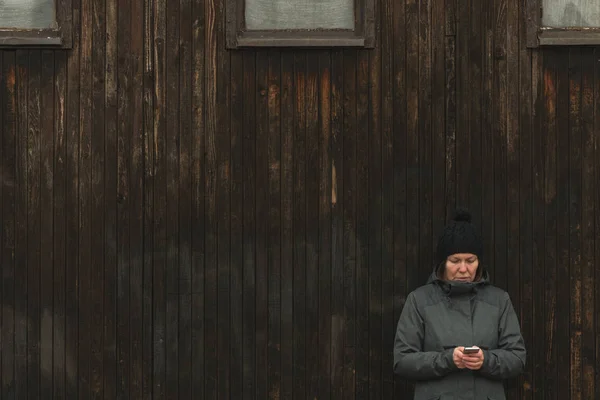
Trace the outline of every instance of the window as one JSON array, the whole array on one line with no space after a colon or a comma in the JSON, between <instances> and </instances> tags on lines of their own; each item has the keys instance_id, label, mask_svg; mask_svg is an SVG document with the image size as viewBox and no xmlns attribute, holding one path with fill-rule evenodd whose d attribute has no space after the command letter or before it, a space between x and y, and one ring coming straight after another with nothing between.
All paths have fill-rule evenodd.
<instances>
[{"instance_id":1,"label":"window","mask_svg":"<svg viewBox=\"0 0 600 400\"><path fill-rule=\"evenodd\" d=\"M369 48L374 46L374 19L373 0L226 0L227 26L227 47L232 49L242 47L334 47L338 46L351 47L365 47Z\"/></svg>"},{"instance_id":2,"label":"window","mask_svg":"<svg viewBox=\"0 0 600 400\"><path fill-rule=\"evenodd\" d=\"M56 46L64 48L70 48L72 43L71 32L71 0L0 0L0 47L29 46Z\"/></svg>"},{"instance_id":3,"label":"window","mask_svg":"<svg viewBox=\"0 0 600 400\"><path fill-rule=\"evenodd\" d=\"M527 0L527 17L528 21L527 41L528 47L536 47L542 45L595 45L600 44L600 1L596 0Z\"/></svg>"}]
</instances>

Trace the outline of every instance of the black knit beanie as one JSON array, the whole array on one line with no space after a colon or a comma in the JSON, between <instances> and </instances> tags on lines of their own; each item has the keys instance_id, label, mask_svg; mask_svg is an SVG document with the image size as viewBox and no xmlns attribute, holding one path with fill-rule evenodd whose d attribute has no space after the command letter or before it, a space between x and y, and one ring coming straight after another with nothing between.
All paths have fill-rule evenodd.
<instances>
[{"instance_id":1,"label":"black knit beanie","mask_svg":"<svg viewBox=\"0 0 600 400\"><path fill-rule=\"evenodd\" d=\"M460 253L469 253L474 254L480 258L483 254L483 246L482 239L471 222L472 217L469 211L465 209L460 208L456 210L454 218L444 228L439 236L437 248L437 257L438 263L445 261L449 255Z\"/></svg>"}]
</instances>

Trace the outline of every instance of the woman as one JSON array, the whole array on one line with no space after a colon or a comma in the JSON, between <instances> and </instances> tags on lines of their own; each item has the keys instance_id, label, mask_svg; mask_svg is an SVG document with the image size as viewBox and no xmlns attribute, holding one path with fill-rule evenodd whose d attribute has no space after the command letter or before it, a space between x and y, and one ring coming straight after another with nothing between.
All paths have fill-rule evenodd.
<instances>
[{"instance_id":1,"label":"woman","mask_svg":"<svg viewBox=\"0 0 600 400\"><path fill-rule=\"evenodd\" d=\"M437 264L427 284L409 294L398 322L394 346L394 372L407 379L417 380L414 400L446 399L503 400L505 396L502 380L520 374L525 367L526 352L518 320L508 294L500 289L490 285L488 273L480 264L483 248L482 240L471 223L471 216L466 210L458 210L454 219L444 229L439 238L437 249ZM465 347L475 347L470 354L465 351Z\"/></svg>"}]
</instances>

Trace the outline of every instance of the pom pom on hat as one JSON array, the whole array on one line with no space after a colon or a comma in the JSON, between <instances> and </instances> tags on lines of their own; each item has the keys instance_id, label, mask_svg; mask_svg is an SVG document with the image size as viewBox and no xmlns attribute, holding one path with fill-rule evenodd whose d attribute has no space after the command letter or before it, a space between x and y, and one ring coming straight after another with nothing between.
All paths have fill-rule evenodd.
<instances>
[{"instance_id":1,"label":"pom pom on hat","mask_svg":"<svg viewBox=\"0 0 600 400\"><path fill-rule=\"evenodd\" d=\"M458 208L455 212L455 215L453 219L455 221L459 221L469 222L469 224L472 220L472 216L470 212L466 209L462 208Z\"/></svg>"}]
</instances>

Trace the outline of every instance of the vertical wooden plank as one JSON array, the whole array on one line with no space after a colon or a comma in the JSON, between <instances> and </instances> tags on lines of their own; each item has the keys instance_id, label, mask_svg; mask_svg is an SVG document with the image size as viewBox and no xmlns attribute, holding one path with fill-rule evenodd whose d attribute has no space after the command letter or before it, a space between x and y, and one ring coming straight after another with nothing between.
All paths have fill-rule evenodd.
<instances>
[{"instance_id":1,"label":"vertical wooden plank","mask_svg":"<svg viewBox=\"0 0 600 400\"><path fill-rule=\"evenodd\" d=\"M193 111L192 106L193 87L192 82L192 61L193 43L192 35L193 25L192 4L191 0L180 0L179 18L179 93L178 102L180 134L180 141L178 146L179 156L179 203L178 207L179 259L180 271L178 292L179 297L178 378L178 393L181 398L192 398L192 381L197 378L192 373L192 327L191 323L192 315L192 290L197 289L192 287L192 203L193 189L192 184L193 136L199 133L192 130Z\"/></svg>"},{"instance_id":2,"label":"vertical wooden plank","mask_svg":"<svg viewBox=\"0 0 600 400\"><path fill-rule=\"evenodd\" d=\"M294 335L293 339L294 381L293 385L294 397L305 398L307 394L307 374L308 370L307 337L306 325L307 315L306 290L307 280L306 270L307 242L307 213L306 180L307 169L306 154L306 126L307 60L306 54L294 54L294 84L295 88L294 105L294 163L293 182L294 211L293 220L294 242L293 262L294 268L293 275L293 319ZM251 153L249 148L244 154Z\"/></svg>"},{"instance_id":3,"label":"vertical wooden plank","mask_svg":"<svg viewBox=\"0 0 600 400\"><path fill-rule=\"evenodd\" d=\"M354 366L356 370L355 381L356 387L355 398L369 398L369 382L370 371L369 366L370 345L369 338L369 319L370 315L369 290L369 248L370 244L368 212L369 208L369 149L371 145L369 119L369 53L365 51L357 51L357 66L356 79L357 83L356 98L356 145L357 151L356 158L357 180L356 187L357 193L356 208L357 212L356 221L356 291L355 295L356 311L355 341L356 357Z\"/></svg>"},{"instance_id":4,"label":"vertical wooden plank","mask_svg":"<svg viewBox=\"0 0 600 400\"><path fill-rule=\"evenodd\" d=\"M557 273L557 226L556 222L557 208L557 173L556 160L557 138L557 118L558 87L560 83L556 72L558 57L554 54L548 54L544 59L544 82L545 86L544 95L546 99L544 118L548 119L540 133L545 139L544 147L541 152L544 162L545 179L544 184L544 201L546 205L544 232L546 238L545 256L544 265L539 265L545 272L544 302L545 308L544 328L546 341L544 351L546 365L544 370L546 374L544 384L546 390L544 398L557 399L558 381L557 348L557 319L556 315L557 309L556 299Z\"/></svg>"},{"instance_id":5,"label":"vertical wooden plank","mask_svg":"<svg viewBox=\"0 0 600 400\"><path fill-rule=\"evenodd\" d=\"M383 317L382 282L383 278L382 257L382 148L382 86L381 82L382 68L382 46L377 46L374 51L369 53L369 99L370 103L369 114L368 181L368 225L369 245L368 249L369 285L369 397L378 398L383 397L382 377L383 358L382 349L383 345L381 332ZM375 13L378 22L375 29L375 38L378 43L382 43L381 3L381 1L377 0L373 2Z\"/></svg>"},{"instance_id":6,"label":"vertical wooden plank","mask_svg":"<svg viewBox=\"0 0 600 400\"><path fill-rule=\"evenodd\" d=\"M320 357L323 352L319 347L318 292L319 279L318 268L319 224L314 222L319 215L319 168L313 168L319 164L319 90L319 64L318 53L312 52L307 55L306 101L306 202L307 218L311 219L313 223L307 223L306 240L306 320L305 328L306 336L306 347L307 389L306 397L311 398L320 397L319 389L320 367Z\"/></svg>"},{"instance_id":7,"label":"vertical wooden plank","mask_svg":"<svg viewBox=\"0 0 600 400\"><path fill-rule=\"evenodd\" d=\"M154 390L154 319L153 315L155 307L154 296L154 217L155 155L154 120L154 78L155 74L154 43L154 2L150 0L145 0L143 14L143 46L144 50L143 59L143 166L143 195L144 199L143 212L143 226L144 230L143 241L143 290L142 295L143 299L142 322L143 326L142 339L143 369L142 397L147 398L152 397ZM201 374L198 381L202 382Z\"/></svg>"},{"instance_id":8,"label":"vertical wooden plank","mask_svg":"<svg viewBox=\"0 0 600 400\"><path fill-rule=\"evenodd\" d=\"M268 152L268 182L264 190L268 192L267 233L267 260L268 270L267 274L268 300L268 324L267 328L268 336L268 395L270 399L279 399L281 394L281 265L281 127L281 52L271 51L268 56L267 82L268 126L267 148Z\"/></svg>"},{"instance_id":9,"label":"vertical wooden plank","mask_svg":"<svg viewBox=\"0 0 600 400\"><path fill-rule=\"evenodd\" d=\"M162 0L153 3L153 57L154 63L153 86L153 155L154 161L153 210L153 250L154 260L153 265L154 271L152 296L153 300L153 398L165 398L167 394L167 304L167 258L167 252L169 244L166 234L167 182L167 123L166 119L167 107L166 90L167 92L166 29L167 7L166 1Z\"/></svg>"},{"instance_id":10,"label":"vertical wooden plank","mask_svg":"<svg viewBox=\"0 0 600 400\"><path fill-rule=\"evenodd\" d=\"M543 372L544 399L557 399L557 341L555 331L557 326L556 312L557 246L556 205L557 176L556 165L557 135L557 112L556 107L558 98L557 89L559 84L556 72L557 62L557 55L550 52L543 57L543 94L544 108L541 114L543 121L539 131L539 155L544 176L543 185L541 189L543 197L538 201L545 203L544 226L542 234L545 239L543 249L540 253L539 260L536 264L539 272L544 274L544 291L543 295L544 315L543 325L545 342L543 350L539 351L539 356L544 357L545 366ZM536 168L536 173L540 168Z\"/></svg>"},{"instance_id":11,"label":"vertical wooden plank","mask_svg":"<svg viewBox=\"0 0 600 400\"><path fill-rule=\"evenodd\" d=\"M557 269L556 282L556 311L555 315L557 324L556 335L556 350L557 358L556 363L558 376L557 383L557 395L558 399L570 398L570 360L572 349L569 348L570 342L570 330L562 325L562 321L567 321L570 309L570 285L565 283L570 281L569 249L569 162L571 155L567 156L563 153L565 149L569 149L570 142L569 131L569 98L570 85L569 62L569 48L557 50L558 61L557 68L557 108L556 112L557 132L556 152L551 153L549 148L549 157L554 157L556 161L557 178L556 183L556 242L557 256L556 261Z\"/></svg>"},{"instance_id":12,"label":"vertical wooden plank","mask_svg":"<svg viewBox=\"0 0 600 400\"><path fill-rule=\"evenodd\" d=\"M357 50L343 50L343 123L342 138L336 138L342 142L342 160L337 169L341 177L342 187L338 187L337 192L342 204L343 212L343 267L342 276L343 294L342 298L343 307L341 320L344 326L345 333L343 340L342 390L340 398L355 398L356 382L356 350L357 344L355 340L356 314L356 292L355 288L357 259L357 179L357 62Z\"/></svg>"},{"instance_id":13,"label":"vertical wooden plank","mask_svg":"<svg viewBox=\"0 0 600 400\"><path fill-rule=\"evenodd\" d=\"M382 211L381 215L382 229L381 263L382 267L381 275L382 321L381 327L382 331L381 339L382 397L387 398L394 398L393 356L392 347L396 330L395 301L394 296L395 292L394 233L394 213L395 209L394 196L395 187L394 148L394 80L394 54L395 50L394 45L394 1L385 0L380 3L381 21L381 130L381 203ZM401 43L396 43L403 51Z\"/></svg>"},{"instance_id":14,"label":"vertical wooden plank","mask_svg":"<svg viewBox=\"0 0 600 400\"><path fill-rule=\"evenodd\" d=\"M80 69L81 53L81 2L74 0L73 5L73 49L68 55L66 68L67 74L67 82L65 103L66 125L65 143L66 147L65 172L66 177L65 198L66 219L65 262L65 301L66 326L65 341L67 346L66 353L66 376L67 380L65 398L75 398L79 396L77 379L79 372L79 326L78 315L81 297L78 290L80 281L78 252L79 248L78 228L79 224L79 158L80 101L81 73Z\"/></svg>"},{"instance_id":15,"label":"vertical wooden plank","mask_svg":"<svg viewBox=\"0 0 600 400\"><path fill-rule=\"evenodd\" d=\"M538 84L533 78L533 58L524 46L526 31L525 27L526 23L522 12L519 12L519 45L518 49L519 59L519 127L520 131L518 148L519 156L519 244L520 280L521 284L520 291L521 299L518 313L520 317L521 329L530 359L536 356L535 350L541 341L534 336L534 328L538 314L534 297L534 287L541 286L533 274L535 249L534 245L533 230L535 218L533 209L535 200L534 189L535 185L532 172L533 168L533 140L536 135L534 121L536 108L534 102L534 85ZM536 395L535 379L536 366L539 362L527 362L523 380L523 399L533 399ZM519 1L520 7L524 7L523 3ZM540 181L541 177L534 180Z\"/></svg>"},{"instance_id":16,"label":"vertical wooden plank","mask_svg":"<svg viewBox=\"0 0 600 400\"><path fill-rule=\"evenodd\" d=\"M29 51L19 50L10 61L16 71L16 119L17 123L16 136L16 147L15 178L16 184L15 209L15 264L22 267L15 270L15 288L21 288L15 292L15 375L14 398L28 398L28 326L28 298L27 294L29 290L28 273L28 227L27 223L28 211L28 188L29 184L27 151L28 147L28 97L27 84L30 73L29 64Z\"/></svg>"},{"instance_id":17,"label":"vertical wooden plank","mask_svg":"<svg viewBox=\"0 0 600 400\"><path fill-rule=\"evenodd\" d=\"M245 149L243 140L245 104L244 91L244 74L243 53L234 51L231 55L230 102L231 168L231 246L230 250L231 286L230 293L231 301L231 320L230 394L231 398L243 399L244 394L243 377L244 345L243 341L244 333L244 300L243 295L244 291L243 256L243 221L244 215L243 188L244 183L243 170L244 166L243 162ZM290 330L289 337L290 342L292 333Z\"/></svg>"},{"instance_id":18,"label":"vertical wooden plank","mask_svg":"<svg viewBox=\"0 0 600 400\"><path fill-rule=\"evenodd\" d=\"M294 55L289 52L283 52L281 63L281 177L281 364L281 398L288 399L294 398L294 372L293 343L294 333L293 320L294 312L293 303L294 288L293 284L294 276L293 250L294 250L293 208L294 198L294 161L295 157L294 136L294 123L295 119L294 108ZM232 98L232 108L234 107Z\"/></svg>"},{"instance_id":19,"label":"vertical wooden plank","mask_svg":"<svg viewBox=\"0 0 600 400\"><path fill-rule=\"evenodd\" d=\"M591 339L589 340L595 344L595 352L593 353L595 360L592 362L595 368L596 383L594 389L594 394L595 398L600 397L600 385L597 381L597 377L600 372L600 335L597 334L600 332L600 296L597 294L600 293L600 275L597 274L597 267L595 267L594 276L592 287L594 291L594 303L593 310L595 323L593 323L592 328L595 333L595 340ZM600 96L600 89L597 83L600 78L598 68L594 68L594 89L593 93L594 99L594 107L593 122L594 132L596 132L600 126L600 113L597 109ZM600 243L598 234L600 226L600 213L596 211L594 221L594 236L595 240L594 255L594 260L600 260ZM598 151L600 148L596 140L593 152L593 156L595 160L594 167L594 182L597 182L600 172L598 160L599 155ZM594 197L596 208L600 203L600 186L595 184ZM598 56L598 50L595 48L593 60L596 60Z\"/></svg>"},{"instance_id":20,"label":"vertical wooden plank","mask_svg":"<svg viewBox=\"0 0 600 400\"><path fill-rule=\"evenodd\" d=\"M330 102L331 118L330 146L331 172L331 191L330 195L331 213L331 290L331 348L330 363L331 385L331 399L343 399L343 376L345 339L347 326L344 317L344 244L343 228L344 220L344 183L343 138L344 127L343 122L344 117L343 110L344 101L343 95L344 68L343 64L344 56L342 50L332 51L331 62L331 98Z\"/></svg>"},{"instance_id":21,"label":"vertical wooden plank","mask_svg":"<svg viewBox=\"0 0 600 400\"><path fill-rule=\"evenodd\" d=\"M455 36L457 29L457 4L456 0L444 0L444 30L446 36Z\"/></svg>"},{"instance_id":22,"label":"vertical wooden plank","mask_svg":"<svg viewBox=\"0 0 600 400\"><path fill-rule=\"evenodd\" d=\"M105 61L106 51L105 44L106 36L105 13L105 3L96 1L92 6L92 83L91 130L87 132L91 137L91 183L89 192L90 197L91 225L91 262L90 266L91 298L90 318L91 342L90 381L93 398L104 398L103 390L104 376L103 362L104 348L103 338L104 312L104 286L105 220L104 210L105 200L105 112Z\"/></svg>"},{"instance_id":23,"label":"vertical wooden plank","mask_svg":"<svg viewBox=\"0 0 600 400\"><path fill-rule=\"evenodd\" d=\"M506 92L507 100L506 121L507 128L506 137L506 149L507 153L506 174L507 205L505 211L507 216L506 221L506 244L507 248L506 265L506 279L508 292L520 318L521 299L520 295L522 286L520 269L523 267L520 263L520 217L519 212L520 186L515 182L519 182L520 174L520 146L522 134L519 124L520 97L519 64L519 1L509 0L507 4L506 31ZM507 397L523 398L524 377L522 374L516 379L511 380L507 386Z\"/></svg>"},{"instance_id":24,"label":"vertical wooden plank","mask_svg":"<svg viewBox=\"0 0 600 400\"><path fill-rule=\"evenodd\" d=\"M406 190L407 194L407 215L406 226L407 232L413 232L407 239L406 255L407 259L407 265L419 265L419 235L414 233L419 232L419 217L420 213L419 202L419 148L420 134L415 134L419 129L419 45L418 36L413 33L419 31L419 15L418 3L414 0L407 0L405 13L407 37L406 42L406 84L405 88L406 94L406 122L407 138L406 142L407 164ZM412 291L422 284L415 268L408 268L406 274L407 292Z\"/></svg>"},{"instance_id":25,"label":"vertical wooden plank","mask_svg":"<svg viewBox=\"0 0 600 400\"><path fill-rule=\"evenodd\" d=\"M116 95L116 127L110 126L111 130L116 128L116 149L117 158L115 164L117 178L115 188L117 201L116 208L117 248L115 285L117 289L116 293L117 315L117 327L116 346L118 363L116 367L117 383L117 397L124 398L130 395L131 380L130 367L132 361L130 350L132 322L131 298L136 294L131 285L137 284L132 280L131 271L130 243L131 233L131 214L133 210L131 202L130 187L132 183L130 169L133 165L131 143L133 134L131 122L131 108L130 97L132 93L131 82L131 6L120 4L116 13L118 30L116 47L111 43L112 58L116 49L118 63L117 67L118 91Z\"/></svg>"},{"instance_id":26,"label":"vertical wooden plank","mask_svg":"<svg viewBox=\"0 0 600 400\"><path fill-rule=\"evenodd\" d=\"M582 133L581 206L581 236L582 240L581 259L582 332L581 337L582 376L581 393L582 399L594 398L596 387L595 371L594 314L595 309L594 296L594 288L595 280L594 267L596 258L594 253L595 245L595 231L596 209L595 184L597 177L595 167L595 150L597 143L595 132L595 100L594 93L596 49L587 48L581 51L583 63L582 67L581 110Z\"/></svg>"},{"instance_id":27,"label":"vertical wooden plank","mask_svg":"<svg viewBox=\"0 0 600 400\"><path fill-rule=\"evenodd\" d=\"M496 0L495 4L494 25L494 67L492 93L497 105L494 109L492 123L494 158L494 205L493 248L490 248L490 261L494 260L493 276L495 285L506 290L508 286L507 249L507 160L508 124L508 85L507 64L507 35L508 4L507 0Z\"/></svg>"},{"instance_id":28,"label":"vertical wooden plank","mask_svg":"<svg viewBox=\"0 0 600 400\"><path fill-rule=\"evenodd\" d=\"M447 220L448 216L452 215L457 206L456 202L457 196L457 165L456 145L457 123L457 78L456 41L454 37L446 37L444 46L445 60L445 122L444 120L445 128L445 187L446 209L445 215Z\"/></svg>"},{"instance_id":29,"label":"vertical wooden plank","mask_svg":"<svg viewBox=\"0 0 600 400\"><path fill-rule=\"evenodd\" d=\"M217 47L216 59L217 75L217 93L216 97L217 123L216 137L217 171L217 218L218 230L217 234L218 246L218 278L218 296L217 300L218 308L217 314L218 318L218 398L230 398L230 374L231 332L230 321L231 317L230 306L230 253L231 245L230 241L231 221L231 140L229 127L230 123L230 66L229 53L226 49L225 14L223 1L218 1L216 13Z\"/></svg>"},{"instance_id":30,"label":"vertical wooden plank","mask_svg":"<svg viewBox=\"0 0 600 400\"><path fill-rule=\"evenodd\" d=\"M192 348L191 353L191 367L193 375L191 393L191 398L204 399L205 365L205 337L204 332L205 292L204 288L205 280L205 242L205 211L204 207L205 173L204 163L205 149L205 78L204 74L205 36L205 9L203 1L193 0L191 9L192 19L192 78L191 84L192 88L192 117L191 124L193 133L191 147L191 187L192 205L190 222L191 226L192 269L191 274L192 290L191 306L192 310L191 331Z\"/></svg>"},{"instance_id":31,"label":"vertical wooden plank","mask_svg":"<svg viewBox=\"0 0 600 400\"><path fill-rule=\"evenodd\" d=\"M92 169L91 136L93 119L92 115L93 67L93 45L93 14L92 5L86 2L82 2L81 19L80 92L79 147L79 174L78 197L79 201L78 232L79 237L78 248L78 262L80 279L78 288L80 296L79 318L78 385L80 399L92 397L92 376L91 372L92 362L91 357L92 324L91 271L92 255L91 251L92 243L92 199L90 195L92 188Z\"/></svg>"},{"instance_id":32,"label":"vertical wooden plank","mask_svg":"<svg viewBox=\"0 0 600 400\"><path fill-rule=\"evenodd\" d=\"M15 363L14 398L28 398L28 356L27 341L28 319L27 294L28 290L27 269L28 255L27 238L28 183L27 156L28 121L27 92L27 82L30 71L28 67L28 51L18 50L15 56L10 57L8 62L15 71L16 88L15 93L16 126L15 171L16 192L15 197L15 265L22 267L15 270ZM3 58L7 57L6 53Z\"/></svg>"},{"instance_id":33,"label":"vertical wooden plank","mask_svg":"<svg viewBox=\"0 0 600 400\"><path fill-rule=\"evenodd\" d=\"M393 190L392 194L393 208L393 243L394 247L393 284L394 296L393 325L390 332L395 336L397 322L399 318L408 292L407 281L407 181L408 140L409 136L407 114L408 89L407 82L407 50L410 31L407 30L406 9L404 2L393 2L393 29L391 47L393 68L392 75L393 114L392 119L393 139ZM407 381L396 375L394 379L394 398L401 398L409 395ZM393 340L387 343L389 352L393 358ZM391 365L383 366L393 369L393 359Z\"/></svg>"},{"instance_id":34,"label":"vertical wooden plank","mask_svg":"<svg viewBox=\"0 0 600 400\"><path fill-rule=\"evenodd\" d=\"M127 15L128 10L126 6L117 6L117 0L107 0L105 21L106 29L105 67L104 72L105 91L104 95L105 111L105 130L104 134L105 162L105 180L104 184L105 198L105 210L104 221L105 227L104 278L105 282L104 295L104 365L105 377L104 398L123 398L129 395L127 384L128 374L123 369L130 364L126 352L121 352L123 344L117 341L117 334L121 334L125 328L121 321L137 317L123 302L123 295L129 293L118 280L117 272L121 272L127 259L123 257L122 250L129 237L129 232L122 229L123 203L128 204L127 192L122 193L120 171L123 152L119 153L119 127L123 117L119 118L119 97L118 88L119 82L124 86L121 90L126 90L127 79L119 79L120 61L127 66L127 59L119 59L119 39L124 39L118 35L119 26L125 26L118 18L122 14Z\"/></svg>"},{"instance_id":35,"label":"vertical wooden plank","mask_svg":"<svg viewBox=\"0 0 600 400\"><path fill-rule=\"evenodd\" d=\"M332 165L330 156L331 144L331 60L330 53L321 52L318 59L319 67L319 137L315 145L316 147L318 142L318 162L319 168L318 213L319 217L318 232L318 308L319 312L318 323L318 339L320 351L319 368L319 397L330 398L331 394L331 264L331 218L332 184Z\"/></svg>"},{"instance_id":36,"label":"vertical wooden plank","mask_svg":"<svg viewBox=\"0 0 600 400\"><path fill-rule=\"evenodd\" d=\"M40 221L40 338L40 393L52 393L54 352L53 343L53 327L55 320L53 292L54 282L54 266L51 262L54 258L52 237L53 233L53 222L54 162L54 78L55 74L54 65L54 52L44 51L41 55L40 94L40 119L39 123L40 131L39 145L40 157Z\"/></svg>"},{"instance_id":37,"label":"vertical wooden plank","mask_svg":"<svg viewBox=\"0 0 600 400\"><path fill-rule=\"evenodd\" d=\"M129 199L130 214L129 249L131 294L130 301L130 363L129 367L130 385L128 392L130 398L139 398L144 397L143 389L144 371L144 314L145 308L144 291L147 286L144 281L146 269L144 265L145 260L144 249L144 216L143 212L145 204L148 200L144 195L144 131L143 98L140 94L144 93L144 53L144 2L137 1L131 3L130 19L131 23L130 61L131 65L131 86L128 95L131 107L131 134L130 143L131 153ZM112 175L107 177L107 187L110 179L114 179ZM109 163L115 165L114 158ZM107 217L107 229L110 221ZM110 208L106 208L108 216ZM113 183L108 187L115 187Z\"/></svg>"},{"instance_id":38,"label":"vertical wooden plank","mask_svg":"<svg viewBox=\"0 0 600 400\"><path fill-rule=\"evenodd\" d=\"M495 147L500 142L498 128L498 111L501 106L497 88L494 80L498 74L496 66L497 60L495 56L494 39L496 34L502 35L501 27L497 29L496 25L499 11L495 1L488 1L474 4L482 9L478 18L472 17L474 23L479 19L482 35L482 69L480 75L482 81L480 98L481 104L479 111L484 110L480 116L481 160L489 160L480 166L481 171L482 197L481 222L480 227L484 240L484 255L481 261L488 271L493 284L497 284L495 274L497 264L493 261L496 253L494 230L496 219L495 213L496 191L495 176L496 170L502 169L502 165L497 165ZM502 37L497 41L502 44ZM499 266L500 270L505 266Z\"/></svg>"},{"instance_id":39,"label":"vertical wooden plank","mask_svg":"<svg viewBox=\"0 0 600 400\"><path fill-rule=\"evenodd\" d=\"M469 6L468 39L469 72L468 79L470 84L469 91L470 111L468 123L469 127L469 155L468 184L464 189L467 193L466 205L472 213L474 223L481 230L486 231L486 224L493 222L491 216L486 220L480 220L483 213L483 193L485 189L481 168L483 158L481 149L482 145L482 119L485 111L482 106L483 94L483 78L484 40L482 19L483 19L482 7L486 4L489 6L491 2L471 1ZM492 243L491 236L484 233L485 240L484 245Z\"/></svg>"},{"instance_id":40,"label":"vertical wooden plank","mask_svg":"<svg viewBox=\"0 0 600 400\"><path fill-rule=\"evenodd\" d=\"M29 63L27 67L30 72L27 89L27 112L28 116L26 153L27 157L27 271L27 314L28 318L27 333L27 359L28 367L27 376L28 398L35 399L41 395L40 386L41 373L40 362L41 317L41 261L41 175L40 170L41 154L41 107L40 103L41 81L41 53L38 49L29 53Z\"/></svg>"},{"instance_id":41,"label":"vertical wooden plank","mask_svg":"<svg viewBox=\"0 0 600 400\"><path fill-rule=\"evenodd\" d=\"M419 239L418 264L424 267L416 269L417 284L421 285L426 282L430 274L433 263L431 247L430 243L434 243L432 231L432 200L433 182L432 175L434 174L432 162L433 157L432 152L433 140L431 119L432 93L431 79L432 75L432 59L431 55L432 39L431 14L432 0L428 0L419 2L418 17L419 22L418 55L418 85L419 89L418 106L418 133L419 137L418 156L419 171L418 176L419 188L418 192L419 210L418 216L419 230Z\"/></svg>"},{"instance_id":42,"label":"vertical wooden plank","mask_svg":"<svg viewBox=\"0 0 600 400\"><path fill-rule=\"evenodd\" d=\"M456 132L455 149L457 157L456 162L456 197L457 205L461 207L470 207L469 197L470 193L471 154L472 150L470 146L471 128L471 85L472 79L471 72L470 42L471 6L472 0L457 2L456 52L456 102L457 106L456 119Z\"/></svg>"},{"instance_id":43,"label":"vertical wooden plank","mask_svg":"<svg viewBox=\"0 0 600 400\"><path fill-rule=\"evenodd\" d=\"M180 140L179 121L180 103L174 99L179 99L179 64L180 60L179 37L179 0L166 2L165 72L166 79L165 96L165 156L166 204L164 226L166 238L166 246L164 250L166 254L166 329L165 333L166 353L166 379L165 398L178 398L179 372L178 350L179 346L179 283L182 278L181 273L181 264L179 258L179 216L178 212L179 194L179 144Z\"/></svg>"},{"instance_id":44,"label":"vertical wooden plank","mask_svg":"<svg viewBox=\"0 0 600 400\"><path fill-rule=\"evenodd\" d=\"M446 208L449 202L446 175L446 125L445 114L446 106L445 101L446 79L446 58L445 54L446 44L446 39L444 35L444 0L432 0L430 5L431 13L431 93L431 129L432 133L431 160L432 177L431 182L431 203L432 229L429 235L429 254L433 254L437 244L437 237L446 222ZM429 265L434 263L432 258Z\"/></svg>"},{"instance_id":45,"label":"vertical wooden plank","mask_svg":"<svg viewBox=\"0 0 600 400\"><path fill-rule=\"evenodd\" d=\"M569 140L568 144L569 162L567 166L569 175L568 180L568 208L569 226L568 231L569 271L569 290L570 308L568 309L570 334L569 338L570 372L570 393L569 398L573 400L582 399L582 302L582 238L581 233L583 221L581 217L582 195L582 173L583 167L582 146L582 53L580 48L571 48L569 52L569 112L568 116L569 130Z\"/></svg>"},{"instance_id":46,"label":"vertical wooden plank","mask_svg":"<svg viewBox=\"0 0 600 400\"><path fill-rule=\"evenodd\" d=\"M54 174L54 190L53 231L52 236L53 240L54 268L54 291L53 295L54 303L53 349L53 398L66 398L67 390L68 365L71 361L72 353L66 340L66 298L67 292L66 281L67 263L66 252L67 178L67 142L66 121L67 83L68 75L66 54L59 52L55 54L54 66L56 71L53 94L56 104L54 108L54 158L53 162Z\"/></svg>"},{"instance_id":47,"label":"vertical wooden plank","mask_svg":"<svg viewBox=\"0 0 600 400\"><path fill-rule=\"evenodd\" d=\"M2 264L2 283L1 287L3 307L1 317L1 339L2 346L0 371L1 375L1 385L0 398L9 398L15 390L15 364L16 342L15 333L16 323L15 318L17 310L16 293L23 288L15 288L15 282L18 272L15 262L16 242L16 192L18 183L17 176L16 154L17 110L16 75L14 53L0 53L1 72L0 77L0 98L1 144L1 169L4 183L0 189L2 209L2 229L0 235L2 240L0 249ZM61 356L56 356L58 362ZM64 351L64 340L62 347Z\"/></svg>"},{"instance_id":48,"label":"vertical wooden plank","mask_svg":"<svg viewBox=\"0 0 600 400\"><path fill-rule=\"evenodd\" d=\"M205 397L212 399L218 397L218 346L219 342L218 333L217 296L218 275L217 233L218 235L217 192L218 161L217 156L217 132L220 132L218 117L217 83L221 73L218 69L217 16L218 1L214 0L205 1L206 30L205 35L205 83L206 91L205 95L206 106L205 165L205 244L205 315Z\"/></svg>"},{"instance_id":49,"label":"vertical wooden plank","mask_svg":"<svg viewBox=\"0 0 600 400\"><path fill-rule=\"evenodd\" d=\"M256 368L257 352L256 318L257 314L256 303L256 223L256 99L256 58L254 54L248 52L243 54L243 96L244 100L243 129L243 202L244 206L243 215L243 301L244 305L243 312L243 379L244 399L257 399L257 385L256 378L258 372Z\"/></svg>"}]
</instances>

